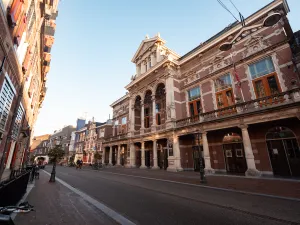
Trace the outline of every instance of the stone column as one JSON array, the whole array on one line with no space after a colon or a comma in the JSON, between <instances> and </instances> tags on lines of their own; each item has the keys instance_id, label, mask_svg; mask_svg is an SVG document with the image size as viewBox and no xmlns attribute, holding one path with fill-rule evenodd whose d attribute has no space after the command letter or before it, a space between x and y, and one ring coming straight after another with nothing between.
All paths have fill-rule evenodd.
<instances>
[{"instance_id":1,"label":"stone column","mask_svg":"<svg viewBox=\"0 0 300 225\"><path fill-rule=\"evenodd\" d=\"M247 128L248 128L248 125L242 125L238 127L240 127L242 131L242 135L244 148L247 165L248 168L245 174L247 175L245 176L259 176L262 174L256 168L253 152L249 135Z\"/></svg>"},{"instance_id":2,"label":"stone column","mask_svg":"<svg viewBox=\"0 0 300 225\"><path fill-rule=\"evenodd\" d=\"M135 109L133 105L132 104L131 111L131 115L130 119L131 121L130 128L133 133L135 130Z\"/></svg>"},{"instance_id":3,"label":"stone column","mask_svg":"<svg viewBox=\"0 0 300 225\"><path fill-rule=\"evenodd\" d=\"M205 165L205 173L214 173L214 169L211 168L211 164L209 150L208 142L207 137L207 132L203 132L202 135L203 149Z\"/></svg>"},{"instance_id":4,"label":"stone column","mask_svg":"<svg viewBox=\"0 0 300 225\"><path fill-rule=\"evenodd\" d=\"M158 165L157 152L157 141L155 140L153 140L153 165L152 169L159 169Z\"/></svg>"},{"instance_id":5,"label":"stone column","mask_svg":"<svg viewBox=\"0 0 300 225\"><path fill-rule=\"evenodd\" d=\"M134 143L131 143L130 146L130 166L132 167L136 167L136 159L135 148Z\"/></svg>"},{"instance_id":6,"label":"stone column","mask_svg":"<svg viewBox=\"0 0 300 225\"><path fill-rule=\"evenodd\" d=\"M152 129L150 130L154 131L157 129L155 129L156 127L156 106L155 99L155 95L156 94L152 95Z\"/></svg>"},{"instance_id":7,"label":"stone column","mask_svg":"<svg viewBox=\"0 0 300 225\"><path fill-rule=\"evenodd\" d=\"M141 164L140 169L144 169L148 167L145 166L145 143L143 140L141 143Z\"/></svg>"},{"instance_id":8,"label":"stone column","mask_svg":"<svg viewBox=\"0 0 300 225\"><path fill-rule=\"evenodd\" d=\"M109 165L112 165L112 146L109 146Z\"/></svg>"},{"instance_id":9,"label":"stone column","mask_svg":"<svg viewBox=\"0 0 300 225\"><path fill-rule=\"evenodd\" d=\"M175 102L174 91L174 74L175 72L172 65L168 65L165 69L168 75L166 81L166 99L167 123L167 127L172 127L172 124L170 124L171 121L175 121L176 119Z\"/></svg>"},{"instance_id":10,"label":"stone column","mask_svg":"<svg viewBox=\"0 0 300 225\"><path fill-rule=\"evenodd\" d=\"M156 57L155 59L156 53L155 52L151 52L151 57L150 55L151 59L151 67L153 67L156 63Z\"/></svg>"},{"instance_id":11,"label":"stone column","mask_svg":"<svg viewBox=\"0 0 300 225\"><path fill-rule=\"evenodd\" d=\"M146 72L145 64L143 60L141 63L141 69L140 73L142 74Z\"/></svg>"},{"instance_id":12,"label":"stone column","mask_svg":"<svg viewBox=\"0 0 300 225\"><path fill-rule=\"evenodd\" d=\"M103 147L102 158L102 165L106 164L105 163L105 149L106 151L105 147Z\"/></svg>"},{"instance_id":13,"label":"stone column","mask_svg":"<svg viewBox=\"0 0 300 225\"><path fill-rule=\"evenodd\" d=\"M117 166L120 166L120 161L121 149L121 145L118 146L117 157Z\"/></svg>"},{"instance_id":14,"label":"stone column","mask_svg":"<svg viewBox=\"0 0 300 225\"><path fill-rule=\"evenodd\" d=\"M161 61L160 47L159 44L156 44L157 48L156 49L156 59L157 63Z\"/></svg>"},{"instance_id":15,"label":"stone column","mask_svg":"<svg viewBox=\"0 0 300 225\"><path fill-rule=\"evenodd\" d=\"M136 64L136 73L138 77L141 73L141 65Z\"/></svg>"},{"instance_id":16,"label":"stone column","mask_svg":"<svg viewBox=\"0 0 300 225\"><path fill-rule=\"evenodd\" d=\"M141 106L141 130L144 130L144 104L142 101Z\"/></svg>"},{"instance_id":17,"label":"stone column","mask_svg":"<svg viewBox=\"0 0 300 225\"><path fill-rule=\"evenodd\" d=\"M183 169L181 165L181 157L179 143L179 137L176 135L174 135L173 138L173 146L174 162L176 170L177 171L183 171Z\"/></svg>"}]
</instances>

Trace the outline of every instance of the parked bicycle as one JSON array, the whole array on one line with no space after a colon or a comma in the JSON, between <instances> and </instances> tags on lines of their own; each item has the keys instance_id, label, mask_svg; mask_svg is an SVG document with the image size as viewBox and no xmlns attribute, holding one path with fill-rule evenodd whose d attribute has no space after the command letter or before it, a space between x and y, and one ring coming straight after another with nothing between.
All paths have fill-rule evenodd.
<instances>
[{"instance_id":1,"label":"parked bicycle","mask_svg":"<svg viewBox=\"0 0 300 225\"><path fill-rule=\"evenodd\" d=\"M27 202L22 202L24 203L19 204L19 206L10 206L0 207L0 225L15 225L13 221L10 216L13 213L27 213L33 211L34 211L34 207Z\"/></svg>"},{"instance_id":2,"label":"parked bicycle","mask_svg":"<svg viewBox=\"0 0 300 225\"><path fill-rule=\"evenodd\" d=\"M95 163L91 165L93 169L98 170L101 168L102 168L102 163Z\"/></svg>"}]
</instances>

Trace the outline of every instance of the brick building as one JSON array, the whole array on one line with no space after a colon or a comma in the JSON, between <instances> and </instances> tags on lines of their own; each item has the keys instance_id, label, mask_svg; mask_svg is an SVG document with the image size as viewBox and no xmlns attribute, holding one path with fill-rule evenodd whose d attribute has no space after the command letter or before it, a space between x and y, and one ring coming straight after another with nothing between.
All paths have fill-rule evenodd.
<instances>
[{"instance_id":1,"label":"brick building","mask_svg":"<svg viewBox=\"0 0 300 225\"><path fill-rule=\"evenodd\" d=\"M74 161L75 163L78 159L82 160L84 164L90 164L94 163L94 153L99 152L102 156L102 152L100 152L102 145L102 141L103 139L101 131L106 125L106 123L95 122L94 119L85 124L85 120L82 120L78 119L77 122L77 129L75 132L75 144L74 142L75 156ZM84 124L82 124L82 121L84 121ZM80 123L81 125L78 124Z\"/></svg>"},{"instance_id":2,"label":"brick building","mask_svg":"<svg viewBox=\"0 0 300 225\"><path fill-rule=\"evenodd\" d=\"M15 170L19 169L27 159L32 134L38 113L44 99L47 90L46 83L47 77L50 67L51 56L50 52L53 43L56 23L58 0L47 0L43 1L33 0L1 0L0 3L0 94L0 135L1 139L0 144L0 178L5 168Z\"/></svg>"},{"instance_id":3,"label":"brick building","mask_svg":"<svg viewBox=\"0 0 300 225\"><path fill-rule=\"evenodd\" d=\"M300 176L300 152L299 148L300 126L300 113L299 50L299 35L294 34L286 16L289 10L286 0L275 0L245 19L245 25L237 22L230 25L186 54L181 56L165 46L165 42L159 34L152 38L147 37L141 43L132 60L136 67L136 75L132 76L131 81L126 87L127 94L112 104L113 112L113 123L103 128L103 132L111 134L103 142L103 163L145 168L164 169L170 171L199 170L199 153L203 155L206 173L215 173L243 174L255 176L264 175Z\"/></svg>"}]
</instances>

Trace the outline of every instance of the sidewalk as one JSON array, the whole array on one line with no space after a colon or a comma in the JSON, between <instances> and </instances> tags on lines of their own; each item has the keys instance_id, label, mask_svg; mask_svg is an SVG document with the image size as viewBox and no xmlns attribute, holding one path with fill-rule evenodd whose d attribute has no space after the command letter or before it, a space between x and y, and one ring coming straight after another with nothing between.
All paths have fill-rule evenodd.
<instances>
[{"instance_id":1,"label":"sidewalk","mask_svg":"<svg viewBox=\"0 0 300 225\"><path fill-rule=\"evenodd\" d=\"M49 176L40 169L40 179L35 181L35 187L31 191L26 200L35 207L35 211L24 214L18 214L15 220L15 224L20 225L60 225L64 224L81 225L85 224L86 225L106 225L117 224L113 220L109 218L102 212L92 205L87 202L81 197L59 183L49 183Z\"/></svg>"},{"instance_id":2,"label":"sidewalk","mask_svg":"<svg viewBox=\"0 0 300 225\"><path fill-rule=\"evenodd\" d=\"M207 183L203 185L206 186L220 188L238 190L236 191L250 192L268 195L273 195L283 197L292 198L296 198L300 200L300 181L296 180L269 178L251 178L239 176L215 175L206 176ZM128 175L138 176L150 178L167 180L192 184L200 185L200 177L199 172L180 172L176 173L172 172L168 172L163 170L139 169L136 168L132 169L120 167L114 167L110 168L104 168L99 171L118 173ZM87 167L83 168L87 170Z\"/></svg>"}]
</instances>

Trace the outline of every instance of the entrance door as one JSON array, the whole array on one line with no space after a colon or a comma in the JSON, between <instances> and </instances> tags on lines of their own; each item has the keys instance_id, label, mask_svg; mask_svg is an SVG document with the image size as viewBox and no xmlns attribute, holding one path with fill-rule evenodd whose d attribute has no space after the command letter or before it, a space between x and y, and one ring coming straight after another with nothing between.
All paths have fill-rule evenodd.
<instances>
[{"instance_id":1,"label":"entrance door","mask_svg":"<svg viewBox=\"0 0 300 225\"><path fill-rule=\"evenodd\" d=\"M245 173L247 169L247 166L244 152L243 145L242 143L229 143L227 144L223 144L224 153L226 162L226 168L228 172L233 173Z\"/></svg>"},{"instance_id":2,"label":"entrance door","mask_svg":"<svg viewBox=\"0 0 300 225\"><path fill-rule=\"evenodd\" d=\"M145 151L145 165L146 167L150 167L150 151Z\"/></svg>"},{"instance_id":3,"label":"entrance door","mask_svg":"<svg viewBox=\"0 0 300 225\"><path fill-rule=\"evenodd\" d=\"M282 140L268 140L267 142L268 150L272 166L274 175L286 176L290 176L290 170L284 147Z\"/></svg>"},{"instance_id":4,"label":"entrance door","mask_svg":"<svg viewBox=\"0 0 300 225\"><path fill-rule=\"evenodd\" d=\"M165 171L168 167L168 149L163 149L163 167Z\"/></svg>"},{"instance_id":5,"label":"entrance door","mask_svg":"<svg viewBox=\"0 0 300 225\"><path fill-rule=\"evenodd\" d=\"M293 139L271 140L267 140L267 142L268 150L273 170L274 175L285 176L300 176L300 152L297 141L294 137Z\"/></svg>"},{"instance_id":6,"label":"entrance door","mask_svg":"<svg viewBox=\"0 0 300 225\"><path fill-rule=\"evenodd\" d=\"M283 141L286 152L286 156L287 155L290 168L292 177L293 176L300 176L300 150L296 139L295 138L293 139L284 139Z\"/></svg>"}]
</instances>

